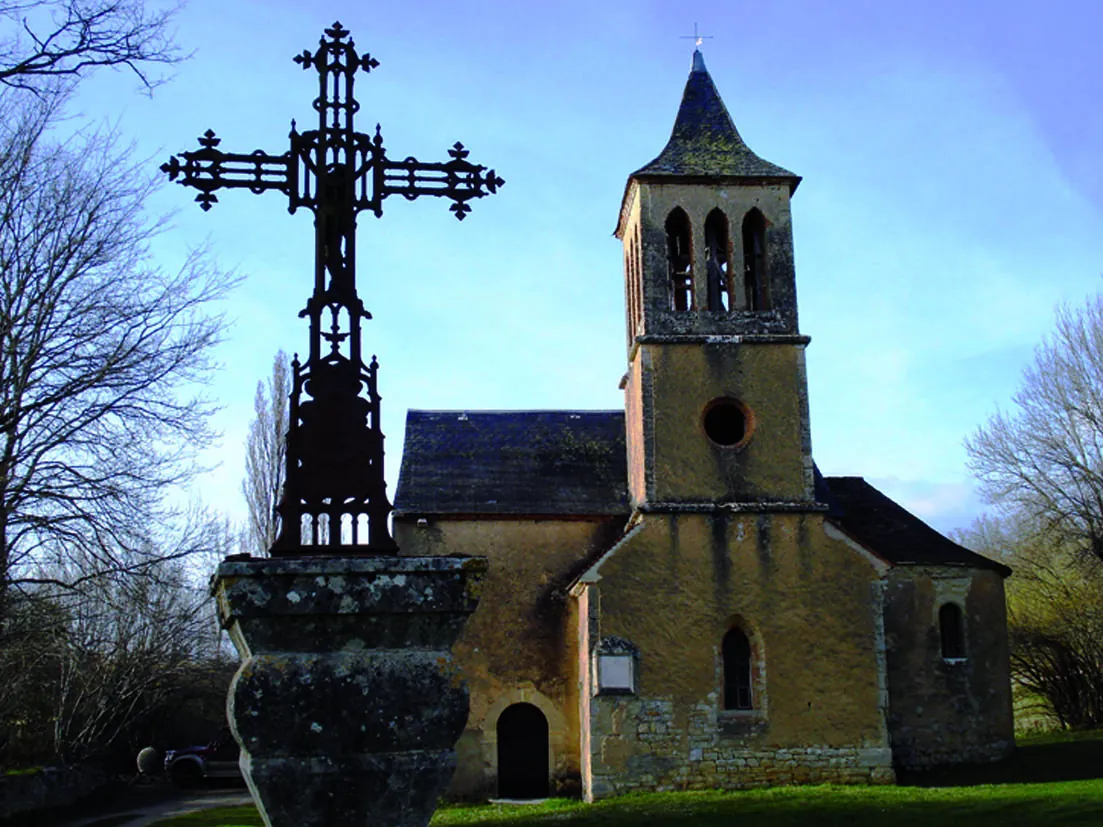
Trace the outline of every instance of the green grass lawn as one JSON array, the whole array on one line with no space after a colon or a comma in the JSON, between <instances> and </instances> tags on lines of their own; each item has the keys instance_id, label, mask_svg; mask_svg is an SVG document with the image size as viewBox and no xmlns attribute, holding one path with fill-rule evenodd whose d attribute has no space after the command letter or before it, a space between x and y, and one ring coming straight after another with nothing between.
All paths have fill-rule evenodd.
<instances>
[{"instance_id":1,"label":"green grass lawn","mask_svg":"<svg viewBox=\"0 0 1103 827\"><path fill-rule=\"evenodd\" d=\"M1014 757L998 764L922 774L903 779L905 785L890 787L805 786L738 792L694 792L633 795L589 805L560 798L532 805L447 806L437 812L432 826L479 825L490 827L551 824L578 827L605 825L681 827L820 827L824 825L915 827L966 824L970 827L1022 827L1026 825L1103 825L1103 731L1089 734L1036 736L1022 739ZM204 811L159 822L157 827L261 827L262 823L253 807Z\"/></svg>"}]
</instances>

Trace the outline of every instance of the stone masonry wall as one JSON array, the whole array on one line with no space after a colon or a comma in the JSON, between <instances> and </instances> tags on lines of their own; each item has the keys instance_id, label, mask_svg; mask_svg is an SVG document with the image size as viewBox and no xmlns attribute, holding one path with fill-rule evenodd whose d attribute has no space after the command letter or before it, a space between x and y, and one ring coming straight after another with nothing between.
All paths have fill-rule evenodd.
<instances>
[{"instance_id":1,"label":"stone masonry wall","mask_svg":"<svg viewBox=\"0 0 1103 827\"><path fill-rule=\"evenodd\" d=\"M885 614L889 695L888 727L896 766L909 770L941 765L990 762L1007 757L1013 750L1014 744L1006 617L1002 576L993 570L911 566L892 569L886 593ZM963 610L965 657L949 659L942 657L938 615L940 607L950 601Z\"/></svg>"},{"instance_id":2,"label":"stone masonry wall","mask_svg":"<svg viewBox=\"0 0 1103 827\"><path fill-rule=\"evenodd\" d=\"M616 694L591 682L583 688L582 702L589 707L591 745L582 771L586 798L601 798L634 790L748 787L792 783L892 783L894 776L884 714L887 698L884 670L881 600L885 583L877 563L826 530L822 516L797 514L647 515L579 584L587 590L588 638L596 655L602 641L615 637L631 643L639 654L631 694ZM752 709L724 710L722 641L733 626L745 631L752 648Z\"/></svg>"},{"instance_id":3,"label":"stone masonry wall","mask_svg":"<svg viewBox=\"0 0 1103 827\"><path fill-rule=\"evenodd\" d=\"M595 767L601 769L591 777L591 794L594 800L635 791L668 791L690 789L735 789L805 783L890 784L894 782L890 750L882 748L834 747L815 745L788 748L766 745L755 735L763 722L751 716L732 717L732 713L717 713L715 702L693 705L684 716L677 715L671 700L599 696L593 698L595 729L609 734L594 737Z\"/></svg>"},{"instance_id":4,"label":"stone masonry wall","mask_svg":"<svg viewBox=\"0 0 1103 827\"><path fill-rule=\"evenodd\" d=\"M447 796L453 799L477 800L498 796L498 752L497 725L500 714L515 703L529 703L541 710L549 726L549 789L554 795L579 793L578 657L572 645L577 638L575 603L567 599L567 588L584 559L609 545L619 534L624 519L596 518L592 520L518 519L463 520L441 517L425 520L395 519L395 536L404 554L421 555L477 554L488 557L489 571L483 583L479 609L468 621L454 649L454 659L461 668L470 691L470 712L466 728L457 745L458 767Z\"/></svg>"},{"instance_id":5,"label":"stone masonry wall","mask_svg":"<svg viewBox=\"0 0 1103 827\"><path fill-rule=\"evenodd\" d=\"M68 806L90 795L110 782L108 776L101 771L80 765L65 767L48 767L38 772L20 775L0 776L0 823L8 824L8 820L30 824L45 818L44 811Z\"/></svg>"}]
</instances>

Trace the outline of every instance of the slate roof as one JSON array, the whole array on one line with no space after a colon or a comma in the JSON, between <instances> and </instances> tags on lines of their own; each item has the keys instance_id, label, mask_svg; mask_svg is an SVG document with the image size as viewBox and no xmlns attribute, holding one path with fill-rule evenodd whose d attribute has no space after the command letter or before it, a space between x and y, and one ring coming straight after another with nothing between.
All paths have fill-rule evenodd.
<instances>
[{"instance_id":1,"label":"slate roof","mask_svg":"<svg viewBox=\"0 0 1103 827\"><path fill-rule=\"evenodd\" d=\"M395 516L444 514L601 516L630 514L628 498L624 418L623 411L438 411L410 410L407 415L405 443L395 502Z\"/></svg>"},{"instance_id":2,"label":"slate roof","mask_svg":"<svg viewBox=\"0 0 1103 827\"><path fill-rule=\"evenodd\" d=\"M950 565L994 569L1006 576L1011 573L1011 568L969 550L945 537L868 483L862 477L827 477L823 479L831 493L832 518L853 538L891 563L899 565Z\"/></svg>"},{"instance_id":3,"label":"slate roof","mask_svg":"<svg viewBox=\"0 0 1103 827\"><path fill-rule=\"evenodd\" d=\"M692 67L671 136L666 146L654 160L635 172L631 176L719 176L760 179L779 178L788 180L793 191L801 179L792 172L762 159L749 148L739 134L706 68L700 52L695 50Z\"/></svg>"},{"instance_id":4,"label":"slate roof","mask_svg":"<svg viewBox=\"0 0 1103 827\"><path fill-rule=\"evenodd\" d=\"M593 516L630 515L623 411L438 411L410 410L407 415L405 443L395 503L395 516L463 515L468 516ZM827 515L851 537L893 565L944 565L989 568L1008 575L1011 569L954 543L859 477L824 477L815 469L816 499L831 507Z\"/></svg>"}]
</instances>

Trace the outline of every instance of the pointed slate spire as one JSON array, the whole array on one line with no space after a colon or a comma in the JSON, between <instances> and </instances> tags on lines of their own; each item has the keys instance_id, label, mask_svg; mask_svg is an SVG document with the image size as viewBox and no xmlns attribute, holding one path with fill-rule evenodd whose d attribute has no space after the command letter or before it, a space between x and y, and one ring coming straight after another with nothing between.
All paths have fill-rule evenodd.
<instances>
[{"instance_id":1,"label":"pointed slate spire","mask_svg":"<svg viewBox=\"0 0 1103 827\"><path fill-rule=\"evenodd\" d=\"M748 147L739 134L706 68L701 52L695 49L690 73L670 139L660 155L631 176L711 176L761 179L784 179L789 181L791 190L795 189L801 178L794 173L760 158Z\"/></svg>"}]
</instances>

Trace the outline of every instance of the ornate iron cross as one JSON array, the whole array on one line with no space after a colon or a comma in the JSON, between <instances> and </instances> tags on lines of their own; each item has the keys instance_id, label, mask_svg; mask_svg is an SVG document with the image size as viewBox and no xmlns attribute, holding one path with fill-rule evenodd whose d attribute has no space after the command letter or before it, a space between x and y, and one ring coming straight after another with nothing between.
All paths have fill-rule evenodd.
<instances>
[{"instance_id":1,"label":"ornate iron cross","mask_svg":"<svg viewBox=\"0 0 1103 827\"><path fill-rule=\"evenodd\" d=\"M372 136L354 130L354 116L360 108L352 93L356 71L369 72L380 64L368 54L359 55L346 29L338 22L326 29L317 52L304 51L293 59L304 68L317 70L320 92L313 105L319 116L318 129L299 133L292 122L289 151L275 156L259 150L245 155L218 150L220 141L210 129L199 139L200 149L175 155L160 168L174 181L200 190L195 199L205 211L217 202L216 189L243 188L258 193L273 189L288 195L290 213L303 206L314 212L316 246L314 291L301 315L310 320L310 350L305 364L294 359L285 489L278 507L282 529L272 548L272 555L396 553L397 549L386 522L392 508L385 492L383 435L381 430L376 357L366 366L362 358L361 320L372 318L355 292L355 235L357 215L366 209L381 217L383 199L396 194L412 200L424 194L452 199L450 208L461 221L471 209L469 201L497 191L505 182L493 171L467 161L468 151L458 142L448 151L451 161L421 162L411 156L397 162L386 156L379 125Z\"/></svg>"}]
</instances>

